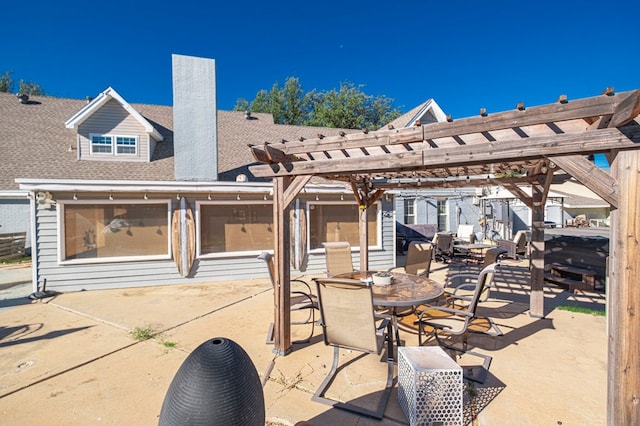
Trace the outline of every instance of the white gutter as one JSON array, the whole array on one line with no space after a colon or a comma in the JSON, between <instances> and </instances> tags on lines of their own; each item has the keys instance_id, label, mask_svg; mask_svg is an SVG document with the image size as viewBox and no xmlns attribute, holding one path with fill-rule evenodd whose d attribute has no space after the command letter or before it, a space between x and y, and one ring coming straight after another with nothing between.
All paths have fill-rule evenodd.
<instances>
[{"instance_id":1,"label":"white gutter","mask_svg":"<svg viewBox=\"0 0 640 426\"><path fill-rule=\"evenodd\" d=\"M4 190L0 191L0 198L8 198L12 199L21 198L28 198L29 196L29 191L23 190Z\"/></svg>"},{"instance_id":2,"label":"white gutter","mask_svg":"<svg viewBox=\"0 0 640 426\"><path fill-rule=\"evenodd\" d=\"M243 192L248 193L271 193L274 185L270 182L197 182L187 181L183 182L173 181L128 181L106 180L66 180L17 178L15 182L19 184L21 190L33 191L108 192L145 192L152 193L165 192L200 193L204 192L231 193ZM342 184L307 184L302 193L352 193L351 189Z\"/></svg>"}]
</instances>

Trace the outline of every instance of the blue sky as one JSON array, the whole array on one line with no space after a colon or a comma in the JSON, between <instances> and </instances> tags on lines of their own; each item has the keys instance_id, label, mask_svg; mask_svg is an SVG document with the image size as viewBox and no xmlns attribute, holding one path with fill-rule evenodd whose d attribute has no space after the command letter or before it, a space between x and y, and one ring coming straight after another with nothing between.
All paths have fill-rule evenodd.
<instances>
[{"instance_id":1,"label":"blue sky","mask_svg":"<svg viewBox=\"0 0 640 426\"><path fill-rule=\"evenodd\" d=\"M333 1L311 2L289 1L256 1L220 2L112 0L108 2L41 1L5 3L2 8L0 71L14 70L14 78L37 82L52 96L76 98L94 96L111 85L129 102L171 105L171 53L216 59L218 108L230 110L240 96L252 100L257 91L285 81L290 76L298 77L305 91L334 89L344 80L361 86L367 94L388 96L404 112L432 97L454 119L476 115L482 107L489 113L513 109L519 101L530 107L553 102L564 93L570 100L597 95L611 85L618 92L640 88L640 48L637 19L640 14L640 2L636 0L526 2L503 0L485 2L447 1Z\"/></svg>"}]
</instances>

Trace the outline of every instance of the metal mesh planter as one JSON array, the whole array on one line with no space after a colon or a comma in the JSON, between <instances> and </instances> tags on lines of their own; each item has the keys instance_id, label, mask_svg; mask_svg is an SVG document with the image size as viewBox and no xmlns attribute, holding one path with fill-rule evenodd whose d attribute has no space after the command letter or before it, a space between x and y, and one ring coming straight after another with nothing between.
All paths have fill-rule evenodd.
<instances>
[{"instance_id":1,"label":"metal mesh planter","mask_svg":"<svg viewBox=\"0 0 640 426\"><path fill-rule=\"evenodd\" d=\"M401 406L411 425L440 425L445 426L462 425L463 419L463 377L462 368L457 364L439 347L398 347L399 358L398 363L398 398Z\"/></svg>"}]
</instances>

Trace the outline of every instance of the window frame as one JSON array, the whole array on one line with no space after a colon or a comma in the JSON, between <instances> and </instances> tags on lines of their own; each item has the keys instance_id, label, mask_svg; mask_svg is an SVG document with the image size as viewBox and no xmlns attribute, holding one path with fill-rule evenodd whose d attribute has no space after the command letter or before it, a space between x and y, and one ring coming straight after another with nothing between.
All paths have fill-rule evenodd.
<instances>
[{"instance_id":1,"label":"window frame","mask_svg":"<svg viewBox=\"0 0 640 426\"><path fill-rule=\"evenodd\" d=\"M436 199L437 215L437 224L438 232L447 232L449 227L448 226L449 206L448 199Z\"/></svg>"},{"instance_id":2,"label":"window frame","mask_svg":"<svg viewBox=\"0 0 640 426\"><path fill-rule=\"evenodd\" d=\"M201 210L202 206L219 205L234 206L246 205L250 204L255 205L267 205L271 206L272 217L271 220L271 226L273 227L273 200L259 200L255 199L249 200L236 200L228 199L226 200L202 200L196 201L196 210L195 214L196 224L196 258L201 259L205 259L226 258L244 256L256 256L265 251L273 252L273 248L242 251L228 251L216 253L202 253L202 214Z\"/></svg>"},{"instance_id":3,"label":"window frame","mask_svg":"<svg viewBox=\"0 0 640 426\"><path fill-rule=\"evenodd\" d=\"M320 254L325 252L323 247L312 249L311 246L311 214L312 206L319 205L358 205L352 201L330 200L328 201L316 201L308 200L306 204L307 234L307 251L311 254ZM376 201L373 205L377 206L376 222L376 234L377 244L368 246L368 251L377 250L381 250L383 246L382 235L382 204L380 201ZM351 252L358 252L362 249L358 246L351 245Z\"/></svg>"},{"instance_id":4,"label":"window frame","mask_svg":"<svg viewBox=\"0 0 640 426\"><path fill-rule=\"evenodd\" d=\"M172 233L172 203L171 199L155 199L151 200L129 199L108 200L93 198L95 199L77 200L57 200L57 241L57 259L59 265L98 264L107 263L144 261L147 260L172 260L172 241L171 237ZM79 259L65 259L66 250L65 233L66 226L64 222L64 212L67 205L108 205L111 204L167 204L167 252L166 254L127 256L87 258Z\"/></svg>"},{"instance_id":5,"label":"window frame","mask_svg":"<svg viewBox=\"0 0 640 426\"><path fill-rule=\"evenodd\" d=\"M406 225L415 225L417 220L416 209L417 198L409 197L411 198L403 198L403 223ZM409 209L406 207L410 207L411 211L411 214L407 214ZM409 218L411 218L411 222L406 221Z\"/></svg>"},{"instance_id":6,"label":"window frame","mask_svg":"<svg viewBox=\"0 0 640 426\"><path fill-rule=\"evenodd\" d=\"M137 156L139 147L138 138L134 136L116 135L115 138L115 156ZM120 143L119 139L133 139L133 145L128 144L124 143ZM133 152L119 152L119 148L125 148L125 149L133 147Z\"/></svg>"},{"instance_id":7,"label":"window frame","mask_svg":"<svg viewBox=\"0 0 640 426\"><path fill-rule=\"evenodd\" d=\"M139 147L140 141L139 136L122 134L104 133L90 133L89 138L90 154L93 156L116 157L120 156L127 157L137 157L139 154ZM109 138L111 142L109 145L104 144L101 146L109 146L111 152L98 152L94 150L94 137ZM129 148L133 145L128 145L118 144L118 139L133 139L135 143L133 144L134 152L132 153L122 152L118 152L119 147Z\"/></svg>"}]
</instances>

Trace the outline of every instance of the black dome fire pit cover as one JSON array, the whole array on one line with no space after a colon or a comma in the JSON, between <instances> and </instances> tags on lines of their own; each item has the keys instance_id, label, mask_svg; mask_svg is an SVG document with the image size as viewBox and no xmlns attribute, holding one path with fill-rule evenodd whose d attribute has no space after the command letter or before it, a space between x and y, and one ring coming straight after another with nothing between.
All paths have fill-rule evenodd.
<instances>
[{"instance_id":1,"label":"black dome fire pit cover","mask_svg":"<svg viewBox=\"0 0 640 426\"><path fill-rule=\"evenodd\" d=\"M217 337L204 342L189 355L178 370L169 387L162 406L159 421L159 426L192 425L265 425L265 411L263 391L257 371L247 353L235 342L229 339Z\"/></svg>"}]
</instances>

